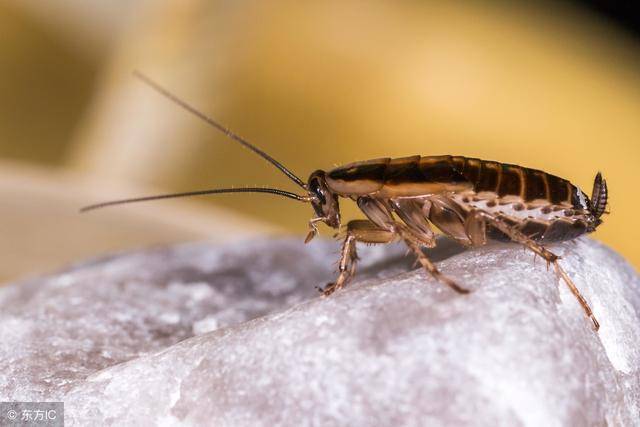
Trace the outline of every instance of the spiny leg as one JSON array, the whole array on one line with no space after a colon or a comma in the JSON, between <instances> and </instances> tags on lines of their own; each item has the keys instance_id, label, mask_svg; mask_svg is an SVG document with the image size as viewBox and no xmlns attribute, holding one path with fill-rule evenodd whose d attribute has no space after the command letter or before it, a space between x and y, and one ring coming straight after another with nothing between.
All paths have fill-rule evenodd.
<instances>
[{"instance_id":1,"label":"spiny leg","mask_svg":"<svg viewBox=\"0 0 640 427\"><path fill-rule=\"evenodd\" d=\"M347 285L355 274L357 258L356 245L357 241L371 244L391 242L395 236L393 232L379 228L373 222L366 220L353 220L348 223L346 227L346 236L343 243L338 269L339 269L339 275L335 282L328 284L322 291L325 296L331 295L335 291Z\"/></svg>"},{"instance_id":2,"label":"spiny leg","mask_svg":"<svg viewBox=\"0 0 640 427\"><path fill-rule=\"evenodd\" d=\"M380 201L368 196L363 196L358 199L358 206L377 227L391 236L397 235L402 238L410 249L416 256L419 263L436 279L460 293L468 293L468 290L458 285L452 280L442 274L421 250L422 246L435 247L435 236L430 227L428 222L424 216L423 206L412 201L404 200L393 200L393 207L405 224L395 221L388 206Z\"/></svg>"},{"instance_id":3,"label":"spiny leg","mask_svg":"<svg viewBox=\"0 0 640 427\"><path fill-rule=\"evenodd\" d=\"M355 273L355 269L357 260L357 254L355 246L355 238L353 235L347 234L342 247L338 268L339 274L335 282L330 283L323 289L319 289L323 292L324 296L329 296L335 291L345 286L350 280Z\"/></svg>"},{"instance_id":4,"label":"spiny leg","mask_svg":"<svg viewBox=\"0 0 640 427\"><path fill-rule=\"evenodd\" d=\"M469 216L468 221L476 221L483 220L510 237L514 241L524 245L546 260L547 265L553 264L556 274L564 281L571 291L582 307L585 313L593 323L596 331L598 330L600 326L591 309L588 303L565 271L561 267L558 262L559 257L545 248L541 245L525 235L521 232L503 221L499 218L493 215L483 211L474 211Z\"/></svg>"},{"instance_id":5,"label":"spiny leg","mask_svg":"<svg viewBox=\"0 0 640 427\"><path fill-rule=\"evenodd\" d=\"M437 280L445 284L457 292L462 294L466 294L470 292L468 289L462 287L448 277L442 274L426 255L423 253L421 246L425 245L425 242L418 238L407 228L401 224L396 223L395 227L396 231L402 238L406 244L413 252L416 256L418 261L428 273L429 273ZM435 243L428 246L434 247Z\"/></svg>"}]
</instances>

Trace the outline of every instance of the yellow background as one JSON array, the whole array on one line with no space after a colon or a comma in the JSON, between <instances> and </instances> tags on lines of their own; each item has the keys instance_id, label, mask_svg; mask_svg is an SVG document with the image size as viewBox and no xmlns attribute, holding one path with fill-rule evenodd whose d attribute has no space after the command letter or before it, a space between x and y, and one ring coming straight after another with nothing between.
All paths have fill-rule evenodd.
<instances>
[{"instance_id":1,"label":"yellow background","mask_svg":"<svg viewBox=\"0 0 640 427\"><path fill-rule=\"evenodd\" d=\"M348 1L298 2L292 0L224 2L167 0L148 2L43 2L0 1L0 154L6 162L65 170L103 184L92 187L92 200L78 199L77 206L116 195L106 188L179 190L260 184L295 190L294 186L269 166L149 90L130 76L134 68L142 71L269 152L305 179L312 170L375 157L450 154L483 158L541 169L572 181L590 195L594 174L601 170L610 187L610 214L595 235L639 267L638 190L640 150L640 43L594 15L559 3L491 2ZM206 200L304 237L311 207L278 198L233 195ZM358 215L351 203L342 203L345 218ZM59 246L59 241L39 241L39 245ZM159 243L152 236L139 244ZM137 246L129 241L113 248Z\"/></svg>"}]
</instances>

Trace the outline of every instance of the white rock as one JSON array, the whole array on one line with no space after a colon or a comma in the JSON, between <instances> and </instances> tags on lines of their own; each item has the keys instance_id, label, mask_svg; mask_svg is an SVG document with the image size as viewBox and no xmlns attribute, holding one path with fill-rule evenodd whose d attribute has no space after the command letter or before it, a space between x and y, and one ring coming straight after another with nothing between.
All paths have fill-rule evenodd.
<instances>
[{"instance_id":1,"label":"white rock","mask_svg":"<svg viewBox=\"0 0 640 427\"><path fill-rule=\"evenodd\" d=\"M513 245L498 245L461 253L449 244L431 252L443 271L475 291L466 297L454 293L418 271L403 273L412 264L401 247L361 248L360 281L328 298L319 298L314 286L331 281L338 246L332 242L315 242L306 246L293 241L249 242L225 248L200 243L121 255L77 266L53 276L0 288L0 400L64 400L67 425L214 425L219 426L330 425L619 426L640 425L640 280L630 265L609 249L587 238L553 247L563 257L562 264L590 302L602 327L596 334L570 292L540 260L534 264L532 255Z\"/></svg>"}]
</instances>

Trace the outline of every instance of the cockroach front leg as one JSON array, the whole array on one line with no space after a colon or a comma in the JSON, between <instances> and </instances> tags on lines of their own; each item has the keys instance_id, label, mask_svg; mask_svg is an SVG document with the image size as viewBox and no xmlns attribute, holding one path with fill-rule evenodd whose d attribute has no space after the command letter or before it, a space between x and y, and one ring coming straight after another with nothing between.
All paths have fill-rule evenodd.
<instances>
[{"instance_id":1,"label":"cockroach front leg","mask_svg":"<svg viewBox=\"0 0 640 427\"><path fill-rule=\"evenodd\" d=\"M394 239L394 233L380 228L370 221L366 220L353 220L348 223L346 227L346 236L343 243L338 269L339 273L338 277L335 282L328 284L322 291L325 296L331 295L335 291L347 285L355 274L357 258L356 246L356 242L360 242L372 244L389 243Z\"/></svg>"},{"instance_id":2,"label":"cockroach front leg","mask_svg":"<svg viewBox=\"0 0 640 427\"><path fill-rule=\"evenodd\" d=\"M326 218L322 217L317 217L310 219L308 224L309 226L309 231L304 241L305 244L310 242L318 233L318 229L316 223L326 220Z\"/></svg>"},{"instance_id":3,"label":"cockroach front leg","mask_svg":"<svg viewBox=\"0 0 640 427\"><path fill-rule=\"evenodd\" d=\"M475 228L472 222L484 221L502 232L508 236L514 241L519 243L529 248L535 253L545 259L547 263L553 265L557 275L564 281L571 291L582 307L587 317L589 317L597 331L600 326L592 311L591 307L570 278L558 262L559 257L519 231L502 220L498 217L484 211L476 210L471 212L467 220L466 228L471 229Z\"/></svg>"}]
</instances>

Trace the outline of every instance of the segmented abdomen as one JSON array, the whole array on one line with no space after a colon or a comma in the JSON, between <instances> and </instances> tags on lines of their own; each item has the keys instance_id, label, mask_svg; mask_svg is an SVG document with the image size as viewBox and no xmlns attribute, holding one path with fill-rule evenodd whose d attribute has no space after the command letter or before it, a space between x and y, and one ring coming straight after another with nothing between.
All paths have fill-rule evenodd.
<instances>
[{"instance_id":1,"label":"segmented abdomen","mask_svg":"<svg viewBox=\"0 0 640 427\"><path fill-rule=\"evenodd\" d=\"M388 198L397 197L411 197L447 192L461 192L468 190L478 193L490 192L501 198L509 196L517 197L526 202L541 200L553 205L571 205L577 209L587 209L587 200L583 193L568 181L545 172L513 165L459 156L450 156L415 156L395 159L385 158L354 163L336 168L328 172L327 181L330 187L339 194L346 196L375 195Z\"/></svg>"},{"instance_id":2,"label":"segmented abdomen","mask_svg":"<svg viewBox=\"0 0 640 427\"><path fill-rule=\"evenodd\" d=\"M568 204L580 209L585 209L587 206L582 206L581 191L576 187L566 180L539 170L514 165L458 156L451 157L452 164L471 182L476 193L487 192L495 193L498 197L515 196L526 202L531 202L535 200L543 200L553 205L563 205Z\"/></svg>"}]
</instances>

